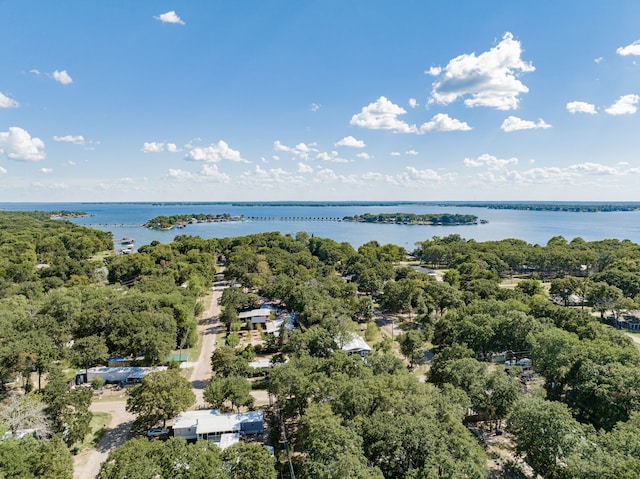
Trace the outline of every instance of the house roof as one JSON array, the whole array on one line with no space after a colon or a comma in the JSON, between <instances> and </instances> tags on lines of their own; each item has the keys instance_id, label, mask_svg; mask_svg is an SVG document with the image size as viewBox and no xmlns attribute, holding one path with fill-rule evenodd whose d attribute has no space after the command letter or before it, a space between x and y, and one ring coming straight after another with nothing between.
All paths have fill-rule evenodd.
<instances>
[{"instance_id":1,"label":"house roof","mask_svg":"<svg viewBox=\"0 0 640 479\"><path fill-rule=\"evenodd\" d=\"M367 344L363 338L357 334L353 333L350 341L349 341L342 346L342 349L348 352L360 352L364 351L369 352L371 351L371 347Z\"/></svg>"},{"instance_id":2,"label":"house roof","mask_svg":"<svg viewBox=\"0 0 640 479\"><path fill-rule=\"evenodd\" d=\"M220 414L219 410L213 409L206 410L188 411L183 413L174 419L174 429L187 429L195 426L197 435L210 434L232 433L241 432L243 423L263 422L263 413L260 411L253 411L237 414Z\"/></svg>"},{"instance_id":3,"label":"house roof","mask_svg":"<svg viewBox=\"0 0 640 479\"><path fill-rule=\"evenodd\" d=\"M256 309L249 311L240 312L238 315L238 319L246 319L256 317L269 317L271 313L270 309L263 308L261 309Z\"/></svg>"}]
</instances>

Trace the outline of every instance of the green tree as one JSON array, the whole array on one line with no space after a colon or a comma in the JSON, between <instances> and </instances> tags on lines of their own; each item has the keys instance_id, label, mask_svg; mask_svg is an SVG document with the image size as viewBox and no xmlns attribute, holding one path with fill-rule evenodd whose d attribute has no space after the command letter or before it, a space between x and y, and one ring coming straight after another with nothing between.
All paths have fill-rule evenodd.
<instances>
[{"instance_id":1,"label":"green tree","mask_svg":"<svg viewBox=\"0 0 640 479\"><path fill-rule=\"evenodd\" d=\"M553 479L559 477L563 465L580 442L584 440L584 432L578 422L573 418L565 405L554 401L549 401L534 397L524 397L515 404L513 410L507 419L507 430L515 436L516 448L516 453L522 455L535 472L545 478Z\"/></svg>"},{"instance_id":2,"label":"green tree","mask_svg":"<svg viewBox=\"0 0 640 479\"><path fill-rule=\"evenodd\" d=\"M144 428L153 426L161 422L166 426L166 421L187 410L195 401L195 396L191 389L191 383L180 375L180 370L170 370L151 373L144 377L141 384L131 389L127 400L126 410L138 416L135 421L136 425Z\"/></svg>"},{"instance_id":3,"label":"green tree","mask_svg":"<svg viewBox=\"0 0 640 479\"><path fill-rule=\"evenodd\" d=\"M89 409L92 398L92 391L85 388L70 389L67 380L59 368L54 368L48 377L48 381L43 393L43 398L47 405L45 410L51 421L53 431L60 436L68 447L77 442L82 441L89 431L92 414Z\"/></svg>"},{"instance_id":4,"label":"green tree","mask_svg":"<svg viewBox=\"0 0 640 479\"><path fill-rule=\"evenodd\" d=\"M401 352L410 363L412 368L423 360L424 350L423 346L424 342L424 338L420 332L413 330L400 334L397 338L398 344L399 342Z\"/></svg>"},{"instance_id":5,"label":"green tree","mask_svg":"<svg viewBox=\"0 0 640 479\"><path fill-rule=\"evenodd\" d=\"M104 337L93 335L76 339L72 348L72 360L76 365L85 369L85 371L89 368L108 359L109 353Z\"/></svg>"},{"instance_id":6,"label":"green tree","mask_svg":"<svg viewBox=\"0 0 640 479\"><path fill-rule=\"evenodd\" d=\"M182 439L171 438L166 441L149 441L145 439L134 439L111 451L105 462L101 466L97 479L144 479L167 478L200 479L230 479L221 460L219 451L216 445L209 441L198 441L190 445Z\"/></svg>"},{"instance_id":7,"label":"green tree","mask_svg":"<svg viewBox=\"0 0 640 479\"><path fill-rule=\"evenodd\" d=\"M229 346L222 345L216 347L212 354L211 358L212 372L214 376L224 377L235 376L247 376L249 372L248 362L247 359L240 354L233 348Z\"/></svg>"},{"instance_id":8,"label":"green tree","mask_svg":"<svg viewBox=\"0 0 640 479\"><path fill-rule=\"evenodd\" d=\"M221 454L227 477L237 479L276 479L277 475L275 468L275 459L269 451L261 444L240 442L224 450Z\"/></svg>"},{"instance_id":9,"label":"green tree","mask_svg":"<svg viewBox=\"0 0 640 479\"><path fill-rule=\"evenodd\" d=\"M214 377L206 387L203 393L205 399L213 408L220 409L228 401L239 410L242 407L252 407L254 400L253 396L250 394L251 390L251 384L245 377L230 376L228 377Z\"/></svg>"}]
</instances>

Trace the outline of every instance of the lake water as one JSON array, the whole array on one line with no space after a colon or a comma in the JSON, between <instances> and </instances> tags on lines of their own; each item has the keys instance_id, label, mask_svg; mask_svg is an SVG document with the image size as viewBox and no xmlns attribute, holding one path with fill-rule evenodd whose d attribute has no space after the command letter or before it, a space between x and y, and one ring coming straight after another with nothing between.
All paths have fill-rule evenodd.
<instances>
[{"instance_id":1,"label":"lake water","mask_svg":"<svg viewBox=\"0 0 640 479\"><path fill-rule=\"evenodd\" d=\"M25 211L85 211L89 216L72 219L75 223L113 232L114 240L126 237L133 237L138 248L155 240L165 243L171 242L176 235L186 234L206 238L222 238L274 231L292 234L303 231L316 236L331 238L339 242L348 242L356 248L374 239L381 244L393 243L412 250L417 242L453 234L478 241L499 240L507 238L518 238L533 244L545 245L551 237L562 235L568 240L578 237L591 241L612 238L640 243L640 211L591 213L494 209L475 207L436 206L428 204L325 204L321 206L313 204L294 205L265 203L261 205L228 203L0 203L0 210ZM311 220L307 218L336 218L367 213L393 213L397 212L422 214L429 213L471 214L489 222L485 224L456 226L403 225L371 224ZM166 231L156 231L141 227L147 220L162 215L189 214L193 213L228 213L232 215L268 219L221 223L208 223L189 225L185 228ZM286 220L280 218L296 218Z\"/></svg>"}]
</instances>

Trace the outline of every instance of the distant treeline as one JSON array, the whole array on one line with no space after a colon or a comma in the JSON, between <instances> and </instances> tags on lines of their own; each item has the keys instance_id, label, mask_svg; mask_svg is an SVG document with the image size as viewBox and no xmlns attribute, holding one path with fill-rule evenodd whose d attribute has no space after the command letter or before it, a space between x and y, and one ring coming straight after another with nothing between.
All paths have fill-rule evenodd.
<instances>
[{"instance_id":1,"label":"distant treeline","mask_svg":"<svg viewBox=\"0 0 640 479\"><path fill-rule=\"evenodd\" d=\"M343 221L354 222L379 223L398 224L423 225L451 225L474 224L478 222L477 216L465 214L424 214L402 213L386 213L374 214L366 213L362 215L349 216L343 217Z\"/></svg>"},{"instance_id":2,"label":"distant treeline","mask_svg":"<svg viewBox=\"0 0 640 479\"><path fill-rule=\"evenodd\" d=\"M463 207L482 207L492 209L506 209L521 210L544 211L588 212L603 212L626 211L633 211L640 210L640 203L634 202L595 203L589 202L573 202L569 203L561 202L542 203L536 202L478 202L461 203L455 202L447 205Z\"/></svg>"},{"instance_id":3,"label":"distant treeline","mask_svg":"<svg viewBox=\"0 0 640 479\"><path fill-rule=\"evenodd\" d=\"M180 227L189 224L207 222L219 222L238 221L242 219L242 216L232 216L231 214L227 213L205 214L200 213L196 214L187 214L167 216L161 215L147 221L144 226L153 229L170 229L177 226Z\"/></svg>"}]
</instances>

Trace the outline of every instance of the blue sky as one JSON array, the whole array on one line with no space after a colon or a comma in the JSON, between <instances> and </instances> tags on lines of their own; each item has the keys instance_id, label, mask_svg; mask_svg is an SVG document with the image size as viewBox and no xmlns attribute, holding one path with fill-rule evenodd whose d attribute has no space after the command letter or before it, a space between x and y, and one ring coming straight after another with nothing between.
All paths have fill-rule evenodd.
<instances>
[{"instance_id":1,"label":"blue sky","mask_svg":"<svg viewBox=\"0 0 640 479\"><path fill-rule=\"evenodd\" d=\"M355 0L151 1L0 0L0 43L4 46L0 74L0 201L222 201L267 200L559 200L637 201L640 178L640 116L640 1L458 1L452 2Z\"/></svg>"}]
</instances>

